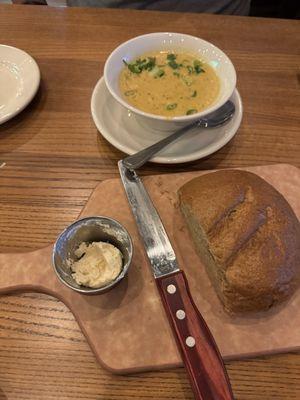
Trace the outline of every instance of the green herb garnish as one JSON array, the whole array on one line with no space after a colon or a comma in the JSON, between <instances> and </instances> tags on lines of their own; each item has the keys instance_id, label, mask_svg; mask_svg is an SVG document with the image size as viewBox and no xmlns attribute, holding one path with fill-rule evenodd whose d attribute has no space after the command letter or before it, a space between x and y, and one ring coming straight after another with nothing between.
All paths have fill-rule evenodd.
<instances>
[{"instance_id":1,"label":"green herb garnish","mask_svg":"<svg viewBox=\"0 0 300 400\"><path fill-rule=\"evenodd\" d=\"M202 72L206 72L205 71L202 67L202 63L198 60L194 60L193 63L194 69L196 74L198 74Z\"/></svg>"},{"instance_id":2,"label":"green herb garnish","mask_svg":"<svg viewBox=\"0 0 300 400\"><path fill-rule=\"evenodd\" d=\"M181 67L182 65L183 64L179 64L176 62L176 58L177 56L175 54L171 53L170 52L167 56L168 65L173 69L177 69Z\"/></svg>"},{"instance_id":3,"label":"green herb garnish","mask_svg":"<svg viewBox=\"0 0 300 400\"><path fill-rule=\"evenodd\" d=\"M168 104L166 107L167 110L173 110L177 107L177 103L171 103L173 104Z\"/></svg>"},{"instance_id":4,"label":"green herb garnish","mask_svg":"<svg viewBox=\"0 0 300 400\"><path fill-rule=\"evenodd\" d=\"M174 70L173 75L174 75L178 77L180 77L180 76L179 72L175 71Z\"/></svg>"},{"instance_id":5,"label":"green herb garnish","mask_svg":"<svg viewBox=\"0 0 300 400\"><path fill-rule=\"evenodd\" d=\"M147 70L151 70L155 67L156 61L155 57L148 57L148 59L146 63L145 63L143 67L145 67L143 68Z\"/></svg>"},{"instance_id":6,"label":"green herb garnish","mask_svg":"<svg viewBox=\"0 0 300 400\"><path fill-rule=\"evenodd\" d=\"M131 96L135 94L136 94L137 90L129 90L124 93L126 97L127 96Z\"/></svg>"},{"instance_id":7,"label":"green herb garnish","mask_svg":"<svg viewBox=\"0 0 300 400\"><path fill-rule=\"evenodd\" d=\"M173 69L178 69L181 65L179 64L175 61L171 61L168 63L169 67L171 67Z\"/></svg>"},{"instance_id":8,"label":"green herb garnish","mask_svg":"<svg viewBox=\"0 0 300 400\"><path fill-rule=\"evenodd\" d=\"M162 77L165 73L165 71L161 69L160 68L155 77Z\"/></svg>"},{"instance_id":9,"label":"green herb garnish","mask_svg":"<svg viewBox=\"0 0 300 400\"><path fill-rule=\"evenodd\" d=\"M133 62L129 63L128 64L124 58L123 61L124 63L132 73L139 74L144 70L146 70L151 71L155 66L156 61L155 57L148 57L144 59L138 59Z\"/></svg>"},{"instance_id":10,"label":"green herb garnish","mask_svg":"<svg viewBox=\"0 0 300 400\"><path fill-rule=\"evenodd\" d=\"M152 77L157 78L162 77L165 73L165 71L161 69L157 66L155 66L149 73Z\"/></svg>"},{"instance_id":11,"label":"green herb garnish","mask_svg":"<svg viewBox=\"0 0 300 400\"><path fill-rule=\"evenodd\" d=\"M137 63L127 63L126 60L123 59L123 62L131 72L137 74L141 73L142 70L141 69Z\"/></svg>"},{"instance_id":12,"label":"green herb garnish","mask_svg":"<svg viewBox=\"0 0 300 400\"><path fill-rule=\"evenodd\" d=\"M170 61L175 61L177 56L173 53L168 53L167 56L167 60Z\"/></svg>"},{"instance_id":13,"label":"green herb garnish","mask_svg":"<svg viewBox=\"0 0 300 400\"><path fill-rule=\"evenodd\" d=\"M194 91L191 96L192 97L196 97L197 95L197 90L194 90Z\"/></svg>"},{"instance_id":14,"label":"green herb garnish","mask_svg":"<svg viewBox=\"0 0 300 400\"><path fill-rule=\"evenodd\" d=\"M189 115L194 114L198 112L196 109L189 109L188 111L187 109L186 115Z\"/></svg>"}]
</instances>

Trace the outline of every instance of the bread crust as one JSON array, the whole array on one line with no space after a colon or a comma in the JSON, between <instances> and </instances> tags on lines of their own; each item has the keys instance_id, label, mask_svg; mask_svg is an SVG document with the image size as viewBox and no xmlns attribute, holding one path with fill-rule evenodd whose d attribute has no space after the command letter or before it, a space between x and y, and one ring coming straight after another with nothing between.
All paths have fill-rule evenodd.
<instances>
[{"instance_id":1,"label":"bread crust","mask_svg":"<svg viewBox=\"0 0 300 400\"><path fill-rule=\"evenodd\" d=\"M179 204L196 247L198 253L205 265L214 287L226 310L231 313L265 310L289 297L295 290L299 283L300 257L300 224L294 212L286 200L275 188L258 176L249 172L237 170L222 170L195 178L188 182L179 189Z\"/></svg>"}]
</instances>

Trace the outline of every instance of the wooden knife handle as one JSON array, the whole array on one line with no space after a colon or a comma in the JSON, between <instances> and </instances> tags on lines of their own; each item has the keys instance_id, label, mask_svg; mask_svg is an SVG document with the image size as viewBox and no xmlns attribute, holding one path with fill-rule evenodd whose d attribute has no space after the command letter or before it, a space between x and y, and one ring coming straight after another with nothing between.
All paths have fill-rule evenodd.
<instances>
[{"instance_id":1,"label":"wooden knife handle","mask_svg":"<svg viewBox=\"0 0 300 400\"><path fill-rule=\"evenodd\" d=\"M156 279L157 286L161 297L181 354L182 358L190 379L195 399L208 400L234 400L228 376L223 361L213 337L192 299L184 272L180 271L171 275Z\"/></svg>"}]
</instances>

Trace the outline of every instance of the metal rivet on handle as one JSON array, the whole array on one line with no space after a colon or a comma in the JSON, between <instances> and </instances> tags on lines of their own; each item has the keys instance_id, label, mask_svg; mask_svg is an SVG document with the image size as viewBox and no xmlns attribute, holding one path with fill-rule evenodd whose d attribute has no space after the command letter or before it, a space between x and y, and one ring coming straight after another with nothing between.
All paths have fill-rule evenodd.
<instances>
[{"instance_id":1,"label":"metal rivet on handle","mask_svg":"<svg viewBox=\"0 0 300 400\"><path fill-rule=\"evenodd\" d=\"M189 347L194 347L195 345L195 341L194 337L190 336L186 338L186 345Z\"/></svg>"},{"instance_id":2,"label":"metal rivet on handle","mask_svg":"<svg viewBox=\"0 0 300 400\"><path fill-rule=\"evenodd\" d=\"M170 294L174 294L176 291L176 289L175 285L171 284L167 286L167 292Z\"/></svg>"},{"instance_id":3,"label":"metal rivet on handle","mask_svg":"<svg viewBox=\"0 0 300 400\"><path fill-rule=\"evenodd\" d=\"M176 315L177 319L182 320L184 319L186 315L184 311L184 310L179 309L179 310L176 311Z\"/></svg>"}]
</instances>

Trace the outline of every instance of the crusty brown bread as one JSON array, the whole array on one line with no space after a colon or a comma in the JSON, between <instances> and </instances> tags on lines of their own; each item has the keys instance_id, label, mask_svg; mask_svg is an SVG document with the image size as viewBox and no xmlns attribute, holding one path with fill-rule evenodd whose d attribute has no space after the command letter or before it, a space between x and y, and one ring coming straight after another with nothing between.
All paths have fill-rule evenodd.
<instances>
[{"instance_id":1,"label":"crusty brown bread","mask_svg":"<svg viewBox=\"0 0 300 400\"><path fill-rule=\"evenodd\" d=\"M299 282L300 260L300 224L294 212L282 195L263 179L252 173L238 170L225 170L211 173L192 179L179 189L179 203L199 255L204 263L213 285L226 310L232 313L265 310L285 299L293 293Z\"/></svg>"}]
</instances>

